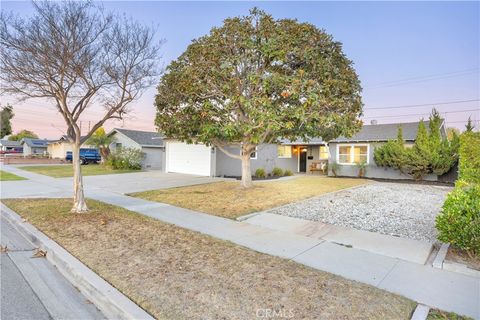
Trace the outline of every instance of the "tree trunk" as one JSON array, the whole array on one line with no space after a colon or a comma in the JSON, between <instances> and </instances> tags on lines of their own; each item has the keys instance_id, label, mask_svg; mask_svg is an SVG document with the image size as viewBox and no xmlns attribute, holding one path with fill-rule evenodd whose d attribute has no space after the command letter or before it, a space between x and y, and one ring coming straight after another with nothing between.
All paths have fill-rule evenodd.
<instances>
[{"instance_id":1,"label":"tree trunk","mask_svg":"<svg viewBox=\"0 0 480 320\"><path fill-rule=\"evenodd\" d=\"M251 150L248 148L242 148L242 160L241 158L242 164L242 173L241 186L244 188L249 188L253 186L251 174L250 161L250 156Z\"/></svg>"},{"instance_id":2,"label":"tree trunk","mask_svg":"<svg viewBox=\"0 0 480 320\"><path fill-rule=\"evenodd\" d=\"M85 200L83 186L83 179L81 171L80 154L80 140L76 141L75 142L73 147L72 156L73 173L74 201L73 207L71 210L72 213L83 213L88 211L88 209Z\"/></svg>"}]
</instances>

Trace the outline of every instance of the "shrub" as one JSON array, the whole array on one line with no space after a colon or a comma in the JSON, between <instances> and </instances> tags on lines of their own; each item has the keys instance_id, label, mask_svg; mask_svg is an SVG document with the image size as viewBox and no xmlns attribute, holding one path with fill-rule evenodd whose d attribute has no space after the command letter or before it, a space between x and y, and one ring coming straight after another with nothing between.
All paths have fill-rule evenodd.
<instances>
[{"instance_id":1,"label":"shrub","mask_svg":"<svg viewBox=\"0 0 480 320\"><path fill-rule=\"evenodd\" d=\"M284 171L284 176L293 176L293 172L291 170L287 169Z\"/></svg>"},{"instance_id":2,"label":"shrub","mask_svg":"<svg viewBox=\"0 0 480 320\"><path fill-rule=\"evenodd\" d=\"M359 171L358 176L360 177L364 177L364 176L366 172L367 165L366 161L364 161L356 163L357 168L358 166Z\"/></svg>"},{"instance_id":3,"label":"shrub","mask_svg":"<svg viewBox=\"0 0 480 320\"><path fill-rule=\"evenodd\" d=\"M265 169L261 168L257 168L255 172L255 176L258 178L265 178L266 176L266 174Z\"/></svg>"},{"instance_id":4,"label":"shrub","mask_svg":"<svg viewBox=\"0 0 480 320\"><path fill-rule=\"evenodd\" d=\"M340 170L340 167L338 163L334 162L328 164L328 168L330 169L335 177L337 177L338 174Z\"/></svg>"},{"instance_id":5,"label":"shrub","mask_svg":"<svg viewBox=\"0 0 480 320\"><path fill-rule=\"evenodd\" d=\"M142 162L144 155L142 151L138 149L132 148L121 148L110 154L105 162L105 165L113 169L120 170L140 170L142 166Z\"/></svg>"},{"instance_id":6,"label":"shrub","mask_svg":"<svg viewBox=\"0 0 480 320\"><path fill-rule=\"evenodd\" d=\"M465 132L460 136L459 159L459 179L460 179L468 183L473 183L480 184L480 132Z\"/></svg>"},{"instance_id":7,"label":"shrub","mask_svg":"<svg viewBox=\"0 0 480 320\"><path fill-rule=\"evenodd\" d=\"M278 177L280 177L284 175L283 169L282 169L278 167L274 167L272 171L272 175Z\"/></svg>"},{"instance_id":8,"label":"shrub","mask_svg":"<svg viewBox=\"0 0 480 320\"><path fill-rule=\"evenodd\" d=\"M446 173L454 166L458 159L458 136L453 136L451 141L441 136L441 119L439 113L434 109L429 119L429 133L427 130L423 121L419 123L418 130L414 146L411 148L405 148L401 129L399 126L398 136L396 140L392 140L375 150L374 155L375 163L379 166L391 167L400 170L401 172L412 176L418 180L422 179L425 175L433 173L437 175L441 175Z\"/></svg>"},{"instance_id":9,"label":"shrub","mask_svg":"<svg viewBox=\"0 0 480 320\"><path fill-rule=\"evenodd\" d=\"M462 188L458 186L449 194L444 204L441 212L436 219L436 227L439 232L438 239L444 242L447 242L461 249L465 250L471 255L480 253L480 185L476 184Z\"/></svg>"}]
</instances>

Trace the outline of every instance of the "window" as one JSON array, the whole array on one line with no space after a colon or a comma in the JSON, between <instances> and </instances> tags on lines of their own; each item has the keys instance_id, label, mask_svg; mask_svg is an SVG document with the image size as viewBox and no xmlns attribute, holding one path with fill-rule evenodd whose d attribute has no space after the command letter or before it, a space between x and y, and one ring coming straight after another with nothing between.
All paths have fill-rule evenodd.
<instances>
[{"instance_id":1,"label":"window","mask_svg":"<svg viewBox=\"0 0 480 320\"><path fill-rule=\"evenodd\" d=\"M257 147L255 147L255 151L250 154L250 159L257 159Z\"/></svg>"},{"instance_id":2,"label":"window","mask_svg":"<svg viewBox=\"0 0 480 320\"><path fill-rule=\"evenodd\" d=\"M290 146L279 145L277 148L277 152L278 158L291 158L292 156L292 147Z\"/></svg>"},{"instance_id":3,"label":"window","mask_svg":"<svg viewBox=\"0 0 480 320\"><path fill-rule=\"evenodd\" d=\"M319 157L319 159L328 159L329 157L328 147L326 146L320 146Z\"/></svg>"},{"instance_id":4,"label":"window","mask_svg":"<svg viewBox=\"0 0 480 320\"><path fill-rule=\"evenodd\" d=\"M255 147L255 151L253 151L250 155L250 159L257 159L257 148L259 147ZM243 154L242 149L243 148L240 148L240 152L241 156Z\"/></svg>"},{"instance_id":5,"label":"window","mask_svg":"<svg viewBox=\"0 0 480 320\"><path fill-rule=\"evenodd\" d=\"M369 145L339 145L337 151L337 159L338 163L343 164L355 164L364 162L368 164L369 160L368 157Z\"/></svg>"}]
</instances>

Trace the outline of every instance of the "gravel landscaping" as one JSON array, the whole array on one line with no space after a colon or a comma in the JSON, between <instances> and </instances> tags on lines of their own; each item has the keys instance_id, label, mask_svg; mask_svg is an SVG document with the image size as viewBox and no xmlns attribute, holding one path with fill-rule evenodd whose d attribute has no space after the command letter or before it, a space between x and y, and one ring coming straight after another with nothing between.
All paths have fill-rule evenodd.
<instances>
[{"instance_id":1,"label":"gravel landscaping","mask_svg":"<svg viewBox=\"0 0 480 320\"><path fill-rule=\"evenodd\" d=\"M436 242L435 218L439 212L447 194L451 191L452 187L396 183L379 183L369 184L355 188L325 195L270 210L269 212L298 218L316 221L375 232L418 240Z\"/></svg>"}]
</instances>

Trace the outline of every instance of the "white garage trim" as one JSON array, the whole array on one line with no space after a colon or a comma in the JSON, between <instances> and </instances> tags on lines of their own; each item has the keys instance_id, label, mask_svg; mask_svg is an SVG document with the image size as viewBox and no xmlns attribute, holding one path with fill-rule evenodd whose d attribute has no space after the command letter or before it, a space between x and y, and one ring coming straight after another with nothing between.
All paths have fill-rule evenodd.
<instances>
[{"instance_id":1,"label":"white garage trim","mask_svg":"<svg viewBox=\"0 0 480 320\"><path fill-rule=\"evenodd\" d=\"M206 176L211 176L211 165L212 153L211 148L201 144L190 144L174 141L168 141L166 144L166 172L170 172L192 174Z\"/></svg>"}]
</instances>

